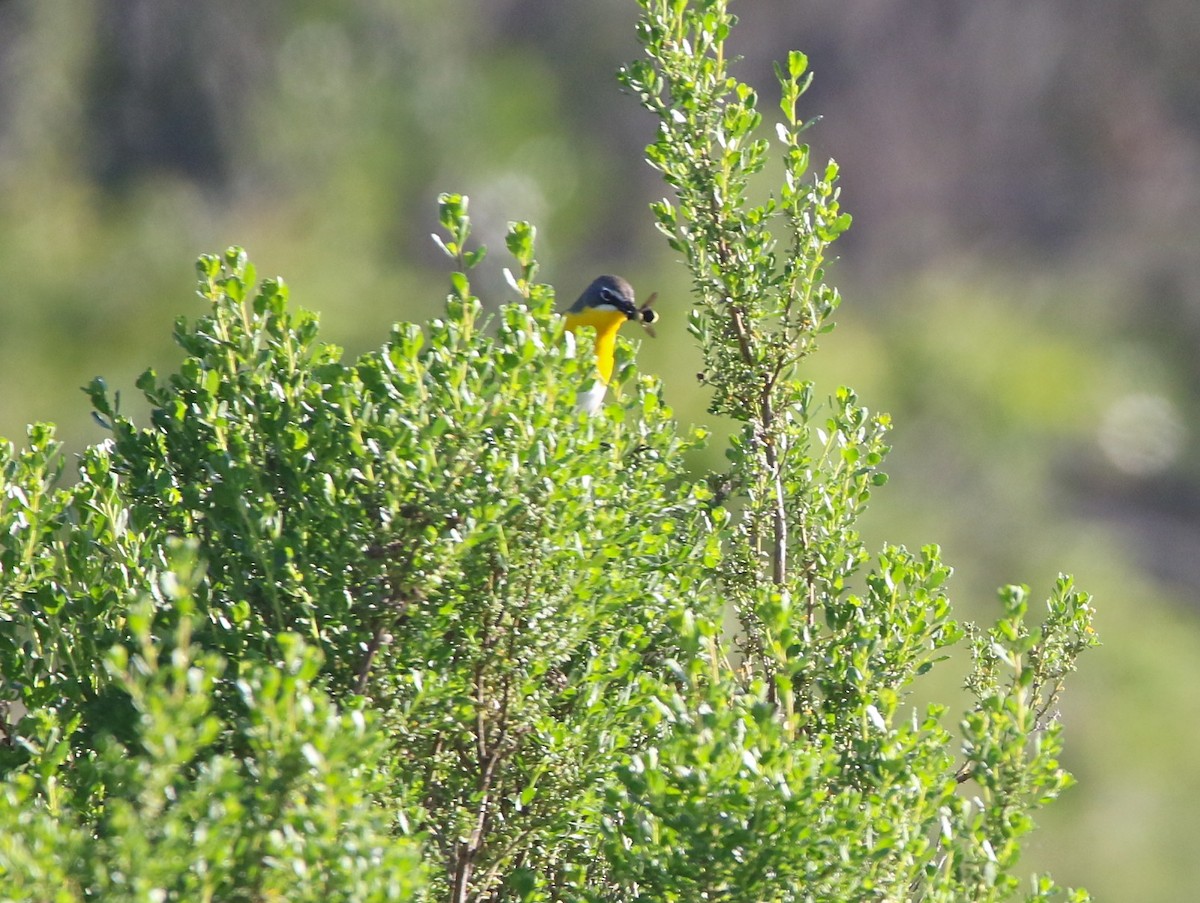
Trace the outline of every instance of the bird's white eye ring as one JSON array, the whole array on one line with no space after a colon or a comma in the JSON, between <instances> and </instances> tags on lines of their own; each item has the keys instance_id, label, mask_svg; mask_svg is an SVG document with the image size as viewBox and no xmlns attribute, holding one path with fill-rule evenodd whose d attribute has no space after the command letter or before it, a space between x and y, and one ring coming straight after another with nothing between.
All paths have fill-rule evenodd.
<instances>
[{"instance_id":1,"label":"bird's white eye ring","mask_svg":"<svg viewBox=\"0 0 1200 903\"><path fill-rule=\"evenodd\" d=\"M601 298L608 303L615 303L616 300L612 291L607 288L602 288L599 293Z\"/></svg>"}]
</instances>

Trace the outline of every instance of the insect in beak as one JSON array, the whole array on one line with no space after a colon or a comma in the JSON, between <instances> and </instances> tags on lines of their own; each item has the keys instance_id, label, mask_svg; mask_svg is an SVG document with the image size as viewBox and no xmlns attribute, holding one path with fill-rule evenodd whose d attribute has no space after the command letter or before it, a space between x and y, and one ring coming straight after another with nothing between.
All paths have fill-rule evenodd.
<instances>
[{"instance_id":1,"label":"insect in beak","mask_svg":"<svg viewBox=\"0 0 1200 903\"><path fill-rule=\"evenodd\" d=\"M658 314L651 309L657 298L657 292L653 292L641 306L637 308L637 314L636 318L641 324L652 338L656 336L656 334L652 324L658 320Z\"/></svg>"}]
</instances>

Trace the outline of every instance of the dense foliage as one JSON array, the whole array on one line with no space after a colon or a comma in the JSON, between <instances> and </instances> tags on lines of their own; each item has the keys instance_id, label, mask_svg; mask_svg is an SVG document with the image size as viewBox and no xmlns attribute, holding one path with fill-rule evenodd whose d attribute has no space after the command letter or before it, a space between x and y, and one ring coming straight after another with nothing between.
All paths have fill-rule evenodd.
<instances>
[{"instance_id":1,"label":"dense foliage","mask_svg":"<svg viewBox=\"0 0 1200 903\"><path fill-rule=\"evenodd\" d=\"M680 900L1047 900L1059 892L1045 876L1021 886L1017 858L1033 812L1067 786L1054 714L1063 679L1092 640L1089 601L1062 577L1039 624L1029 624L1025 589L1003 590L1003 616L987 630L953 621L938 548L866 550L854 524L881 475L887 419L867 412L848 388L822 400L798 370L839 303L821 267L827 247L850 223L839 209L833 164L812 180L795 105L807 82L802 54L781 65L783 185L768 202L750 203L746 187L769 159L754 92L728 76L723 45L733 23L724 2L642 1L645 58L623 76L661 123L648 157L675 193L654 211L696 284L691 328L703 350L714 411L737 421L725 471L694 477L683 458L705 435L681 434L655 380L637 374L623 345L614 402L593 418L575 410L575 394L592 383L591 357L564 332L551 287L538 283L531 225L510 225L508 280L521 298L488 317L468 278L485 254L472 244L465 197L441 197L442 248L457 265L443 315L425 325L398 324L384 346L347 364L338 349L319 343L315 316L291 310L282 280L260 281L239 249L199 261L199 290L209 312L175 328L184 363L165 379L148 370L137 382L152 412L139 427L100 380L87 390L112 439L87 450L69 487L50 427L31 427L27 450L4 446L0 528L0 673L14 713L0 763L0 888L11 899ZM914 688L966 638L974 658L966 711L913 703Z\"/></svg>"}]
</instances>

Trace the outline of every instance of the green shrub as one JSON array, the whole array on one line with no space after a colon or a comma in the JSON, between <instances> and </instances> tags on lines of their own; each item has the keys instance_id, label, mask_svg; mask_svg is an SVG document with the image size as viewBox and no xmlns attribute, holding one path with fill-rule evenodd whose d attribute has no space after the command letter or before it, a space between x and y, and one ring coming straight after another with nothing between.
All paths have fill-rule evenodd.
<instances>
[{"instance_id":1,"label":"green shrub","mask_svg":"<svg viewBox=\"0 0 1200 903\"><path fill-rule=\"evenodd\" d=\"M279 634L280 665L249 664L233 685L243 709L236 725L218 718L215 687L227 677L226 660L191 643L193 591L202 579L194 543L169 543L169 567L160 574L157 587L175 625L165 653L160 620L149 597L131 604L124 613L132 649L114 644L102 660L112 689L123 693L132 715L121 739L99 726L71 751L70 734L79 735L79 716L65 723L50 709L37 710L23 725L21 745L28 758L0 792L0 864L5 900L411 900L422 880L419 846L392 836L388 814L379 807L386 742L369 711L348 705L341 711L314 684L322 657L294 635ZM62 784L74 785L74 799Z\"/></svg>"}]
</instances>

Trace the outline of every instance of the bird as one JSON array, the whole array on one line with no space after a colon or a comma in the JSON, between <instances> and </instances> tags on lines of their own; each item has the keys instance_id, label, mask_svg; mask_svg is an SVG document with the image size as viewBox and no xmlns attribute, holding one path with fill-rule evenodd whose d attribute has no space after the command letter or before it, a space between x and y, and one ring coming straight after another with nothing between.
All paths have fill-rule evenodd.
<instances>
[{"instance_id":1,"label":"bird","mask_svg":"<svg viewBox=\"0 0 1200 903\"><path fill-rule=\"evenodd\" d=\"M657 297L657 293L652 294L641 307L636 305L634 290L626 279L613 275L602 275L594 279L565 314L566 328L574 334L582 327L589 326L595 329L595 351L596 367L599 378L577 401L577 408L593 414L599 410L615 366L614 352L616 333L626 321L637 321L645 327L650 335L654 335L653 325L659 317L651 308Z\"/></svg>"}]
</instances>

